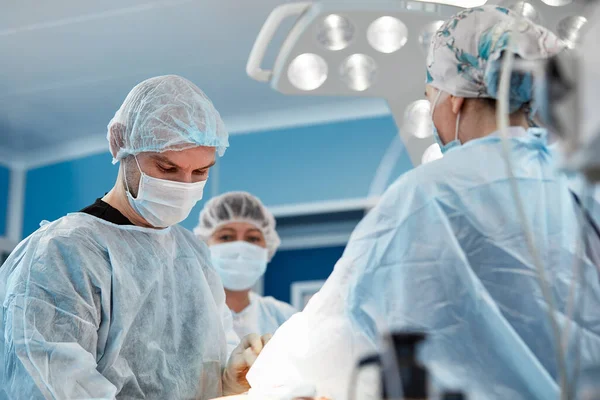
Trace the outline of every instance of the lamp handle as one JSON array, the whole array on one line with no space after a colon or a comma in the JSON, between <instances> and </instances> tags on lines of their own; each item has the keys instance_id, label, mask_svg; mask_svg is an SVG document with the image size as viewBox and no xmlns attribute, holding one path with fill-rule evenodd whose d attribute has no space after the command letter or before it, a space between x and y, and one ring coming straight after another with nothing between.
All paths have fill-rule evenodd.
<instances>
[{"instance_id":1,"label":"lamp handle","mask_svg":"<svg viewBox=\"0 0 600 400\"><path fill-rule=\"evenodd\" d=\"M272 75L272 70L262 70L261 65L267 49L273 37L283 20L291 16L300 15L306 11L313 3L311 2L297 2L284 4L277 7L273 10L265 22L261 29L250 53L246 68L247 74L256 81L263 82L268 82Z\"/></svg>"}]
</instances>

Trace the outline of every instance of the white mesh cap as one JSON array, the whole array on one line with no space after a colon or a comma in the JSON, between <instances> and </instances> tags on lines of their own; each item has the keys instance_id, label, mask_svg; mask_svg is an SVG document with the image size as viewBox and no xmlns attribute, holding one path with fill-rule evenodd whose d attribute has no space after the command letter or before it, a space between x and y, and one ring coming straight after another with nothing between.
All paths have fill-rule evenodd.
<instances>
[{"instance_id":1,"label":"white mesh cap","mask_svg":"<svg viewBox=\"0 0 600 400\"><path fill-rule=\"evenodd\" d=\"M132 89L108 126L107 138L114 163L129 155L135 155L145 152L161 152L175 150L184 150L195 147L204 146L217 148L218 154L222 156L228 146L228 133L219 114L208 97L193 83L179 76L168 75L151 78L140 83Z\"/></svg>"},{"instance_id":2,"label":"white mesh cap","mask_svg":"<svg viewBox=\"0 0 600 400\"><path fill-rule=\"evenodd\" d=\"M215 231L225 224L236 222L242 222L251 224L257 227L262 233L265 239L270 261L274 255L281 242L280 238L276 231L276 222L274 216L267 209L257 197L245 192L229 192L214 198L207 202L200 214L198 226L194 230L194 234L201 239L207 242Z\"/></svg>"}]
</instances>

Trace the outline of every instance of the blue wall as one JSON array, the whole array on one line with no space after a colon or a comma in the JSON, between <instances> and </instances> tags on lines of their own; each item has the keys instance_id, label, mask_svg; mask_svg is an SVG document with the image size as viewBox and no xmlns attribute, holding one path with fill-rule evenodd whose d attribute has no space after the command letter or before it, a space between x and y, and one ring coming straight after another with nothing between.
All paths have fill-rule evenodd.
<instances>
[{"instance_id":1,"label":"blue wall","mask_svg":"<svg viewBox=\"0 0 600 400\"><path fill-rule=\"evenodd\" d=\"M291 284L298 281L322 280L326 280L333 270L335 264L341 256L344 250L344 246L337 246L335 247L329 247L308 249L286 250L279 251L274 257L268 267L264 280L264 294L274 297L282 301L291 302Z\"/></svg>"},{"instance_id":2,"label":"blue wall","mask_svg":"<svg viewBox=\"0 0 600 400\"><path fill-rule=\"evenodd\" d=\"M7 215L8 208L10 171L7 167L0 166L0 237L6 235Z\"/></svg>"},{"instance_id":3,"label":"blue wall","mask_svg":"<svg viewBox=\"0 0 600 400\"><path fill-rule=\"evenodd\" d=\"M386 150L398 131L391 117L374 118L268 131L259 133L232 135L230 139L231 147L219 162L219 193L234 190L247 190L257 195L269 206L366 197L376 170ZM104 154L94 155L27 171L23 234L28 235L38 228L40 221L57 219L69 212L77 211L90 204L110 190L116 179L118 168L112 165L108 151ZM198 215L204 202L200 202L182 225L191 230L197 223ZM397 176L412 167L406 152L395 168ZM206 198L210 197L210 178L206 190Z\"/></svg>"},{"instance_id":4,"label":"blue wall","mask_svg":"<svg viewBox=\"0 0 600 400\"><path fill-rule=\"evenodd\" d=\"M111 165L112 156L108 153L95 155L29 170L26 177L25 204L23 226L23 235L27 236L37 229L42 219L51 221L59 218L70 212L77 211L93 203L97 198L101 197L113 187L119 167Z\"/></svg>"},{"instance_id":5,"label":"blue wall","mask_svg":"<svg viewBox=\"0 0 600 400\"><path fill-rule=\"evenodd\" d=\"M277 130L257 133L234 135L230 137L230 146L219 165L219 191L245 190L255 194L268 206L274 206L366 197L375 173L384 154L398 131L392 117L373 118ZM413 167L405 151L396 166L394 179ZM190 230L197 224L201 205L198 205L182 225Z\"/></svg>"}]
</instances>

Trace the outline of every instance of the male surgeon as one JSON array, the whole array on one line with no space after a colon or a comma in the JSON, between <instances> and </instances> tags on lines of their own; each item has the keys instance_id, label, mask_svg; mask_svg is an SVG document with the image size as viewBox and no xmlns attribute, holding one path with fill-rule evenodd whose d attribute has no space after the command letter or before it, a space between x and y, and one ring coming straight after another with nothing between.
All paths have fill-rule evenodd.
<instances>
[{"instance_id":1,"label":"male surgeon","mask_svg":"<svg viewBox=\"0 0 600 400\"><path fill-rule=\"evenodd\" d=\"M216 154L222 155L228 145L228 135L219 114L205 94L191 82L178 76L162 76L147 80L134 87L108 126L108 140L114 163L121 162L116 182L110 192L90 206L45 225L21 242L0 270L1 327L0 352L0 399L134 399L206 399L243 392L248 388L245 374L267 339L250 334L233 350L239 340L233 331L222 283L211 265L208 249L189 232L178 226L200 199Z\"/></svg>"}]
</instances>

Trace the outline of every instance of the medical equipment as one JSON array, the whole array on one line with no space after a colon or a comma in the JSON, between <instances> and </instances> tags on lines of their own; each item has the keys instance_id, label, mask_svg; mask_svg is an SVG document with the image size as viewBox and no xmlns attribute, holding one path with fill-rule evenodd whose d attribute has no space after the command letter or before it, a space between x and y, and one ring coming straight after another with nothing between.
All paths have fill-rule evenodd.
<instances>
[{"instance_id":1,"label":"medical equipment","mask_svg":"<svg viewBox=\"0 0 600 400\"><path fill-rule=\"evenodd\" d=\"M539 104L539 115L541 122L549 127L560 139L560 145L563 156L563 164L567 169L583 172L590 182L600 182L600 115L597 110L600 99L600 56L597 50L597 41L600 36L600 4L596 1L589 5L591 18L586 22L583 18L572 19L562 27L564 37L571 46L545 63L538 75L538 86L537 100Z\"/></svg>"},{"instance_id":2,"label":"medical equipment","mask_svg":"<svg viewBox=\"0 0 600 400\"><path fill-rule=\"evenodd\" d=\"M428 400L428 382L427 371L417 360L417 347L426 337L425 333L411 332L397 332L384 336L383 341L384 345L381 355L375 354L364 357L358 364L358 370L370 365L375 364L381 367L381 399ZM348 398L353 399L353 387Z\"/></svg>"},{"instance_id":3,"label":"medical equipment","mask_svg":"<svg viewBox=\"0 0 600 400\"><path fill-rule=\"evenodd\" d=\"M447 0L441 4L413 1L344 2L334 3L302 2L285 4L275 8L263 25L248 59L247 72L252 79L270 84L273 89L288 95L316 95L373 97L384 98L388 104L397 126L401 128L405 108L415 99L422 97L422 85L419 80L407 77L423 77L424 53L428 47L429 40L444 19L457 12L460 8L449 5L476 6L485 2L480 0L464 1ZM434 142L430 132L403 130L399 133L414 166L422 163L424 153ZM284 42L272 69L263 69L262 64L268 47L281 23L288 17L297 17L297 21ZM414 58L415 54L423 59Z\"/></svg>"},{"instance_id":4,"label":"medical equipment","mask_svg":"<svg viewBox=\"0 0 600 400\"><path fill-rule=\"evenodd\" d=\"M430 398L428 376L427 370L417 360L418 347L426 338L425 333L413 332L396 332L386 335L383 339L384 346L381 354L374 354L364 357L359 361L356 373L360 373L361 369L374 364L380 366L381 399L386 400L390 399L413 400L426 400ZM465 400L464 393L455 391L444 392L438 397L442 400ZM349 394L349 400L354 398L354 388L352 387ZM354 385L357 380L353 380Z\"/></svg>"},{"instance_id":5,"label":"medical equipment","mask_svg":"<svg viewBox=\"0 0 600 400\"><path fill-rule=\"evenodd\" d=\"M442 400L466 400L466 398L464 394L460 392L446 392L442 394Z\"/></svg>"}]
</instances>

